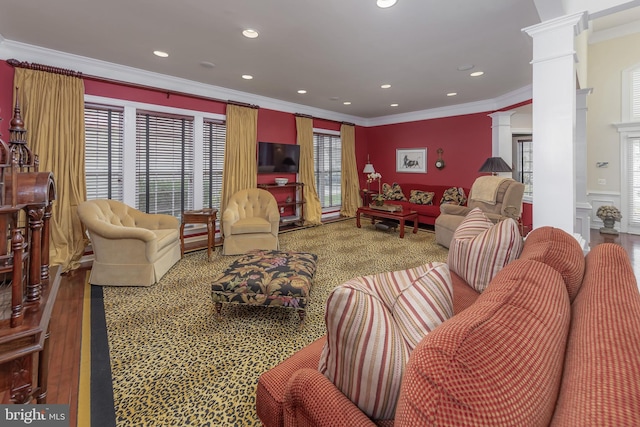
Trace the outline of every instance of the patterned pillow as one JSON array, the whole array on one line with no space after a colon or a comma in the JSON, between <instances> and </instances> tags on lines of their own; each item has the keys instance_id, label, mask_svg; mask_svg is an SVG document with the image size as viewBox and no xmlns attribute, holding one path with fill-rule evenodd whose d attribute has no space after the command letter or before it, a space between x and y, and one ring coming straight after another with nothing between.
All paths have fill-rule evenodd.
<instances>
[{"instance_id":1,"label":"patterned pillow","mask_svg":"<svg viewBox=\"0 0 640 427\"><path fill-rule=\"evenodd\" d=\"M448 256L448 262L449 268L463 279L478 292L483 292L496 274L510 262L519 257L524 245L517 223L512 219L506 219L494 225L479 208L474 208L465 218L454 233Z\"/></svg>"},{"instance_id":2,"label":"patterned pillow","mask_svg":"<svg viewBox=\"0 0 640 427\"><path fill-rule=\"evenodd\" d=\"M465 205L467 201L467 198L464 191L463 187L451 187L445 191L441 199L440 204L450 204Z\"/></svg>"},{"instance_id":3,"label":"patterned pillow","mask_svg":"<svg viewBox=\"0 0 640 427\"><path fill-rule=\"evenodd\" d=\"M449 271L446 263L429 263L415 268L355 278L334 289L327 300L325 315L327 331L327 341L320 356L319 371L326 376L365 413L374 420L393 418L405 365L411 352L424 336L447 319L453 316L452 287Z\"/></svg>"},{"instance_id":4,"label":"patterned pillow","mask_svg":"<svg viewBox=\"0 0 640 427\"><path fill-rule=\"evenodd\" d=\"M432 205L435 194L434 192L429 192L417 190L411 190L409 202L417 204L426 205Z\"/></svg>"},{"instance_id":5,"label":"patterned pillow","mask_svg":"<svg viewBox=\"0 0 640 427\"><path fill-rule=\"evenodd\" d=\"M405 201L407 200L403 193L401 187L398 183L394 183L391 185L383 182L382 192L386 200L400 200Z\"/></svg>"}]
</instances>

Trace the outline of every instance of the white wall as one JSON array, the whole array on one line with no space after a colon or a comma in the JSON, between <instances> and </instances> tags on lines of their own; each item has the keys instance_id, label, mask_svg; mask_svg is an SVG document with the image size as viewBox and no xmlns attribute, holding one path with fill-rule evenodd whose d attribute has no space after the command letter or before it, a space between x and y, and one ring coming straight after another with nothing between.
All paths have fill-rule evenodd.
<instances>
[{"instance_id":1,"label":"white wall","mask_svg":"<svg viewBox=\"0 0 640 427\"><path fill-rule=\"evenodd\" d=\"M636 64L640 64L640 33L633 34L589 45L588 77L589 87L594 89L587 99L588 107L587 130L587 185L590 201L593 207L593 227L598 228L602 224L594 214L599 205L612 204L620 207L621 175L619 135L613 124L621 122L621 101L622 71ZM595 162L608 162L608 168L598 168Z\"/></svg>"}]
</instances>

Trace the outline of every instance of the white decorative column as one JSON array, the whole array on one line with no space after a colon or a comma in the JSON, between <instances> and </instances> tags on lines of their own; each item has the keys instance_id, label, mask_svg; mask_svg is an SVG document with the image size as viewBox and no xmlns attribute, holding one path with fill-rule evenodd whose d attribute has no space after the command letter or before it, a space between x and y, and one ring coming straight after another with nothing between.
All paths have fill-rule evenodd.
<instances>
[{"instance_id":1,"label":"white decorative column","mask_svg":"<svg viewBox=\"0 0 640 427\"><path fill-rule=\"evenodd\" d=\"M502 157L505 162L510 166L513 167L511 117L516 111L505 111L503 112L496 112L488 115L492 118L492 157Z\"/></svg>"},{"instance_id":2,"label":"white decorative column","mask_svg":"<svg viewBox=\"0 0 640 427\"><path fill-rule=\"evenodd\" d=\"M586 27L587 21L586 11L550 20L522 29L533 38L533 115L533 132L535 143L533 170L535 181L533 199L533 227L552 226L573 234L576 211L575 123L576 115L576 80L574 38Z\"/></svg>"},{"instance_id":3,"label":"white decorative column","mask_svg":"<svg viewBox=\"0 0 640 427\"><path fill-rule=\"evenodd\" d=\"M587 97L592 91L591 87L586 89L581 89L576 91L576 136L575 155L576 177L576 211L574 232L580 234L584 239L588 248L590 240L590 226L592 207L588 200L587 192Z\"/></svg>"}]
</instances>

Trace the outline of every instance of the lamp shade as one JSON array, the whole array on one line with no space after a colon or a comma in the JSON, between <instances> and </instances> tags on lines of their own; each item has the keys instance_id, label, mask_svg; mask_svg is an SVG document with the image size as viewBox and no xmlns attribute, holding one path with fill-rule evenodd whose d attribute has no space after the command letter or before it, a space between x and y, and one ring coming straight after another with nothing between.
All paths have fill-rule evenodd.
<instances>
[{"instance_id":1,"label":"lamp shade","mask_svg":"<svg viewBox=\"0 0 640 427\"><path fill-rule=\"evenodd\" d=\"M491 173L504 172L511 172L512 168L500 157L489 157L484 163L479 170L479 172Z\"/></svg>"},{"instance_id":2,"label":"lamp shade","mask_svg":"<svg viewBox=\"0 0 640 427\"><path fill-rule=\"evenodd\" d=\"M371 163L367 163L364 168L362 172L366 174L375 173L375 171L374 167Z\"/></svg>"}]
</instances>

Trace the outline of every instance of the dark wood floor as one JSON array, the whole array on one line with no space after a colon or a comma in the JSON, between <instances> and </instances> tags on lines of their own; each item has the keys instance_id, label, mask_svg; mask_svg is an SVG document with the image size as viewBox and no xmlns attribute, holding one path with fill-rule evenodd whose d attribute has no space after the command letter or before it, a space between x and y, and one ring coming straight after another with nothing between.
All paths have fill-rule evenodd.
<instances>
[{"instance_id":1,"label":"dark wood floor","mask_svg":"<svg viewBox=\"0 0 640 427\"><path fill-rule=\"evenodd\" d=\"M70 404L70 426L77 426L77 413L80 365L80 355L82 324L82 315L86 269L79 269L64 275L60 287L51 322L51 356L49 386L47 402L53 404ZM596 230L592 230L591 237L591 247L601 243L614 243L622 245L628 253L637 278L640 274L640 236L625 234L614 236L601 234Z\"/></svg>"}]
</instances>

